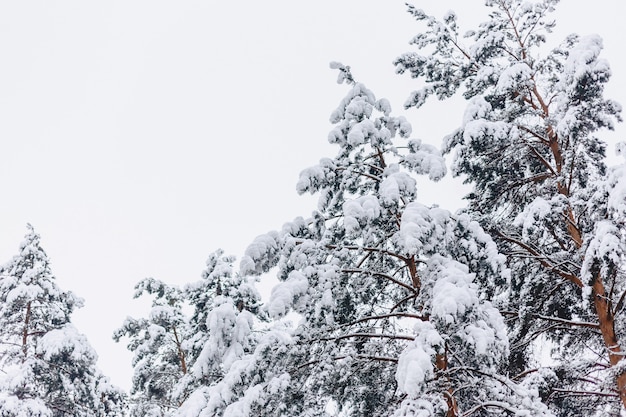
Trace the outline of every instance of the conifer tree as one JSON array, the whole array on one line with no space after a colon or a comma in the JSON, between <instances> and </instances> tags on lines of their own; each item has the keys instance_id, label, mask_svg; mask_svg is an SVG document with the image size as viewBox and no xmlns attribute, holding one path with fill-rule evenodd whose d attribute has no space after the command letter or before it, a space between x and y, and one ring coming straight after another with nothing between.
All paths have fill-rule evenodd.
<instances>
[{"instance_id":1,"label":"conifer tree","mask_svg":"<svg viewBox=\"0 0 626 417\"><path fill-rule=\"evenodd\" d=\"M461 90L469 103L460 127L444 140L444 151L454 153L453 173L465 176L474 189L468 196L468 213L488 231L508 258L512 273L507 316L511 339L510 371L516 380L533 379L541 386L541 396L559 416L618 415L626 409L626 376L624 362L624 303L626 287L624 266L626 243L624 231L624 190L623 169L616 168L607 173L604 143L595 136L598 129L611 128L619 116L620 106L604 97L604 88L611 74L608 64L600 58L603 43L598 36L570 35L557 47L549 51L544 44L554 24L549 15L558 1L488 0L489 20L461 37L455 13L449 13L439 20L410 5L409 12L426 27L411 42L420 50L402 55L396 60L397 71L424 81L424 87L411 94L406 107L420 107L431 94L443 100ZM539 359L534 348L549 339L554 350L550 365Z\"/></svg>"},{"instance_id":2,"label":"conifer tree","mask_svg":"<svg viewBox=\"0 0 626 417\"><path fill-rule=\"evenodd\" d=\"M132 417L160 417L167 416L180 405L181 399L174 395L174 388L180 379L188 373L187 358L184 342L189 335L188 320L183 311L184 295L181 289L152 278L147 278L136 284L134 298L138 298L145 294L154 296L148 318L127 318L120 329L116 330L113 337L118 343L123 336L129 339L127 346L134 355L132 362L134 372L130 397Z\"/></svg>"},{"instance_id":3,"label":"conifer tree","mask_svg":"<svg viewBox=\"0 0 626 417\"><path fill-rule=\"evenodd\" d=\"M208 387L222 381L226 369L240 357L251 352L254 344L253 328L260 297L252 284L233 270L234 256L223 256L223 251L219 250L210 255L200 280L189 284L182 289L152 278L142 280L136 286L135 299L145 294L154 297L148 318L128 318L120 329L115 332L114 337L118 342L124 337L129 338L128 349L134 353L133 364L134 372L131 396L131 416L136 417L161 417L174 415L194 407L199 398L203 398ZM191 310L191 315L186 314L186 310Z\"/></svg>"},{"instance_id":4,"label":"conifer tree","mask_svg":"<svg viewBox=\"0 0 626 417\"><path fill-rule=\"evenodd\" d=\"M508 343L504 319L488 298L496 300L503 295L497 292L508 279L508 270L490 237L466 215L455 216L439 207L426 207L416 201L417 190L413 175L425 174L436 180L445 173L444 161L436 149L410 137L412 128L404 118L391 116L389 102L378 99L363 85L354 81L348 67L335 63L340 80L349 83L349 93L330 118L335 125L328 139L339 147L338 155L302 172L297 191L320 193L319 207L307 221L301 217L285 225L282 230L258 237L247 250L240 267L242 274L260 275L275 270L281 283L274 288L265 310L274 321L259 337L254 349L230 365L221 380L189 398L177 416L326 416L336 412L348 416L394 415L399 417L419 415L458 416L465 412L478 415L516 413L543 416L552 415L541 402L534 387L512 382L505 371ZM479 289L475 282L492 283Z\"/></svg>"},{"instance_id":5,"label":"conifer tree","mask_svg":"<svg viewBox=\"0 0 626 417\"><path fill-rule=\"evenodd\" d=\"M124 409L124 394L111 385L95 366L97 356L84 335L80 334L71 323L71 313L82 304L82 300L70 292L62 291L57 285L46 254L40 245L40 236L28 224L28 232L17 256L0 269L0 338L2 349L0 353L0 416L49 416L53 417L86 416L122 416Z\"/></svg>"},{"instance_id":6,"label":"conifer tree","mask_svg":"<svg viewBox=\"0 0 626 417\"><path fill-rule=\"evenodd\" d=\"M254 335L252 331L255 326L260 300L260 296L253 284L235 271L233 265L236 259L234 256L225 256L221 249L210 254L206 262L207 267L203 272L200 280L187 285L184 290L187 303L194 309L189 321L189 336L184 345L187 352L190 371L178 384L175 391L189 393L196 390L203 391L205 387L212 385L223 378L225 372L235 360L251 352L255 343Z\"/></svg>"},{"instance_id":7,"label":"conifer tree","mask_svg":"<svg viewBox=\"0 0 626 417\"><path fill-rule=\"evenodd\" d=\"M191 334L188 345L192 356L190 372L178 385L177 390L191 392L188 398L173 415L178 416L218 415L222 415L230 404L245 395L247 391L255 382L255 377L263 373L263 366L256 362L256 350L268 343L269 338L259 341L258 337L262 332L260 326L265 319L265 315L259 311L260 296L254 285L254 280L237 273L233 266L235 258L231 256L224 256L223 251L219 250L210 255L207 261L207 267L202 274L202 279L186 286L185 291L189 304L194 311L190 319Z\"/></svg>"}]
</instances>

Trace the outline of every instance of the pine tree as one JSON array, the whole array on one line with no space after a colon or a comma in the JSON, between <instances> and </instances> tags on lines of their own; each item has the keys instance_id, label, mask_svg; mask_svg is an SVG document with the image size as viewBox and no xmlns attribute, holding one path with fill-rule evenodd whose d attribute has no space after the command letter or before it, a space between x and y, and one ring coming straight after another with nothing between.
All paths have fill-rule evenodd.
<instances>
[{"instance_id":1,"label":"pine tree","mask_svg":"<svg viewBox=\"0 0 626 417\"><path fill-rule=\"evenodd\" d=\"M222 415L229 405L246 394L246 389L256 382L255 378L264 368L254 360L258 357L256 350L266 342L257 340L261 333L260 324L265 315L259 312L260 297L251 278L240 275L233 267L235 257L223 255L223 251L219 250L210 255L207 261L207 268L203 271L201 280L186 286L185 291L188 301L195 311L190 320L191 335L189 339L189 349L193 354L191 371L186 380L182 381L178 389L192 391L188 398L174 415L179 416Z\"/></svg>"},{"instance_id":2,"label":"pine tree","mask_svg":"<svg viewBox=\"0 0 626 417\"><path fill-rule=\"evenodd\" d=\"M129 317L113 337L118 341L125 337L129 338L128 349L134 353L133 364L134 372L131 396L131 415L135 417L158 417L176 415L193 415L198 402L206 402L207 388L221 382L220 388L224 386L224 374L233 362L252 351L255 341L253 333L260 297L252 284L233 270L234 256L223 256L223 251L219 250L210 255L200 280L189 284L182 289L152 278L142 280L136 286L135 299L146 294L154 297L148 318L136 319ZM220 403L220 398L214 398L212 403ZM191 315L185 314L186 310L192 310Z\"/></svg>"},{"instance_id":3,"label":"pine tree","mask_svg":"<svg viewBox=\"0 0 626 417\"><path fill-rule=\"evenodd\" d=\"M184 399L174 394L174 388L182 377L183 378L188 374L187 353L183 345L189 334L188 319L183 312L184 296L182 289L152 278L147 278L136 284L134 298L138 298L145 294L153 296L152 306L148 318L127 318L120 329L116 330L113 337L118 343L124 336L129 339L127 346L134 355L132 362L134 372L131 391L131 417L161 417L170 415Z\"/></svg>"},{"instance_id":4,"label":"pine tree","mask_svg":"<svg viewBox=\"0 0 626 417\"><path fill-rule=\"evenodd\" d=\"M625 296L624 263L625 250L623 169L605 169L605 144L594 135L601 128L611 129L619 116L620 106L602 95L610 74L609 65L599 57L603 45L600 37L569 35L562 44L549 51L544 45L554 23L548 16L558 1L488 0L489 20L460 37L456 14L449 12L440 21L410 5L409 12L427 27L411 41L421 51L404 54L396 60L397 71L425 81L424 87L411 94L406 107L420 107L431 94L443 100L461 90L469 103L461 126L444 141L444 151L454 153L453 173L465 176L474 189L467 197L469 205L467 213L484 227L507 255L512 274L507 315L511 338L510 371L516 380L535 381L543 398L559 416L618 415L626 409L626 374L624 370L624 324L622 308ZM535 353L536 344L549 340L553 348L552 363L547 365Z\"/></svg>"},{"instance_id":5,"label":"pine tree","mask_svg":"<svg viewBox=\"0 0 626 417\"><path fill-rule=\"evenodd\" d=\"M2 373L0 377L0 414L4 416L122 416L124 409L124 394L109 383L96 367L97 356L85 337L75 329L70 320L73 311L82 305L82 300L70 292L63 291L57 286L46 254L40 245L40 238L29 224L28 232L17 256L0 269L0 336L2 343L0 362Z\"/></svg>"},{"instance_id":6,"label":"pine tree","mask_svg":"<svg viewBox=\"0 0 626 417\"><path fill-rule=\"evenodd\" d=\"M320 193L319 207L307 221L301 217L285 225L281 231L261 236L250 245L241 263L241 274L260 275L276 269L280 284L274 288L268 304L263 308L274 321L260 335L253 351L232 363L221 380L191 398L181 416L326 416L333 412L354 416L390 415L399 416L427 415L456 416L463 410L479 416L490 412L550 415L533 388L514 383L505 376L508 341L503 317L490 301L503 296L498 291L508 280L508 270L490 237L466 215L455 216L439 207L427 207L417 202L414 174L425 174L436 180L445 173L444 161L436 149L410 137L411 127L403 117L391 117L389 102L377 99L364 85L355 82L348 67L335 63L340 79L350 85L349 93L330 118L335 125L328 139L339 147L339 155L303 172L297 187L299 192ZM491 283L479 289L476 282Z\"/></svg>"},{"instance_id":7,"label":"pine tree","mask_svg":"<svg viewBox=\"0 0 626 417\"><path fill-rule=\"evenodd\" d=\"M195 392L199 395L208 387L223 379L225 372L233 362L252 351L256 341L252 331L256 323L260 297L252 282L235 272L233 265L236 259L234 256L224 256L223 250L218 250L209 255L201 280L187 285L184 290L187 303L194 309L189 321L189 336L185 343L190 371L177 386L175 391L188 393Z\"/></svg>"}]
</instances>

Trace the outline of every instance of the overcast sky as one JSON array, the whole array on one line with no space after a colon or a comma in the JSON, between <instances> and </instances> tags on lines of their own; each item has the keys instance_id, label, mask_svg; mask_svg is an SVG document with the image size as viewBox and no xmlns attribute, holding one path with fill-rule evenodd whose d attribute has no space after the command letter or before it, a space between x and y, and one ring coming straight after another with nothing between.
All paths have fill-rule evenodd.
<instances>
[{"instance_id":1,"label":"overcast sky","mask_svg":"<svg viewBox=\"0 0 626 417\"><path fill-rule=\"evenodd\" d=\"M40 1L0 1L0 262L5 263L16 253L29 221L41 235L60 285L84 298L87 305L75 314L74 323L86 334L100 356L99 366L121 387L130 387L130 356L123 345L112 342L111 335L127 315L145 315L145 305L132 301L133 285L140 279L150 276L181 285L199 278L207 255L218 247L238 256L255 236L278 227L297 215L308 216L317 200L294 193L299 171L336 152L326 141L330 114L348 89L335 83L336 73L327 68L334 59L352 66L354 74L380 97L390 98L395 114L405 114L413 124L414 135L439 146L442 136L458 126L463 108L434 102L423 111L402 111L402 104L415 84L409 77L394 75L393 58L411 48L406 42L419 30L400 0L323 0L304 2L291 0L191 1L128 0L88 1ZM553 44L567 33L598 33L605 38L605 54L615 73L607 95L626 104L626 61L623 56L623 29L624 3L613 0L596 0L592 3L563 2L556 15L558 27ZM485 11L480 0L419 0L414 4L440 16L449 8L457 11L461 24L476 22ZM423 186L421 201L455 209L462 191L457 182L446 181L444 187ZM607 136L612 142L625 139L623 126Z\"/></svg>"}]
</instances>

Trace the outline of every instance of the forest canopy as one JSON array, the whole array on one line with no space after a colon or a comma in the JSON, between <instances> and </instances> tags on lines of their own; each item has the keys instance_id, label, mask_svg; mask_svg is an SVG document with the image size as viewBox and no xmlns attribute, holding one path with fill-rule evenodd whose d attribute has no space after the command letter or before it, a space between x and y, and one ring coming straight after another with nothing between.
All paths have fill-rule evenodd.
<instances>
[{"instance_id":1,"label":"forest canopy","mask_svg":"<svg viewBox=\"0 0 626 417\"><path fill-rule=\"evenodd\" d=\"M603 95L612 71L601 55L602 39L596 35L552 40L553 12L559 1L486 0L488 12L483 23L472 29L461 28L453 11L437 18L410 4L407 8L417 27L408 51L394 61L396 74L413 78L416 90L407 92L403 116L396 113L388 99L377 97L349 66L334 61L330 65L346 95L331 113L328 139L337 153L302 171L295 190L318 196L318 207L253 240L239 259L219 249L209 255L200 280L179 287L152 277L138 281L134 296L152 300L147 316L127 319L112 336L133 352L131 392L114 387L96 365L97 354L71 322L71 314L83 304L79 297L58 287L40 238L31 225L17 255L0 269L0 316L3 348L0 352L0 416L99 416L166 417L257 416L626 416L625 312L626 164L609 165L600 131L611 131L620 119L621 106ZM467 106L438 148L416 138L408 117L430 100L446 100L462 96ZM439 181L446 175L460 176L470 188L464 207L456 212L420 202L417 178ZM271 276L279 279L268 299L262 299L257 287Z\"/></svg>"}]
</instances>

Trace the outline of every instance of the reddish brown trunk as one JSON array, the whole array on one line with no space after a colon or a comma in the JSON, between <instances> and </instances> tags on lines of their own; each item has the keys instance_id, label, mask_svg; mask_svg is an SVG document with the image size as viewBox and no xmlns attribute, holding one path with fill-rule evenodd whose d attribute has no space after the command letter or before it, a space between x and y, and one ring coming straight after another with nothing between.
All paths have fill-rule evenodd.
<instances>
[{"instance_id":1,"label":"reddish brown trunk","mask_svg":"<svg viewBox=\"0 0 626 417\"><path fill-rule=\"evenodd\" d=\"M602 280L599 273L594 282L592 288L593 292L594 304L599 322L600 329L604 343L608 351L610 364L613 366L617 365L623 358L623 354L615 333L614 319ZM626 373L622 372L618 376L616 380L617 389L624 408L626 408Z\"/></svg>"},{"instance_id":2,"label":"reddish brown trunk","mask_svg":"<svg viewBox=\"0 0 626 417\"><path fill-rule=\"evenodd\" d=\"M582 245L582 237L580 231L576 225L575 217L571 208L568 208L566 212L568 233L569 233L577 248L580 248Z\"/></svg>"},{"instance_id":3,"label":"reddish brown trunk","mask_svg":"<svg viewBox=\"0 0 626 417\"><path fill-rule=\"evenodd\" d=\"M572 208L568 207L564 213L566 217L567 229L577 248L582 247L582 237L580 231L576 225L576 220ZM548 134L550 141L550 149L554 158L556 167L556 171L559 175L562 172L563 158L558 139L551 126L548 129ZM557 184L558 193L569 198L570 192L568 187L560 181Z\"/></svg>"},{"instance_id":4,"label":"reddish brown trunk","mask_svg":"<svg viewBox=\"0 0 626 417\"><path fill-rule=\"evenodd\" d=\"M601 275L599 273L595 278L592 288L592 292L595 310L604 344L607 350L609 359L609 363L613 366L617 365L623 358L624 353L621 348L615 332L614 319ZM576 248L578 249L582 248L583 238L579 228L572 208L568 207L564 212L567 230ZM554 158L557 173L562 174L563 158L558 137L550 126L547 130L550 149ZM616 385L623 408L626 409L626 373L623 372L616 377ZM569 197L570 191L566 185L559 181L557 184L557 189L559 194ZM582 281L576 284L581 287ZM547 117L547 107L544 111Z\"/></svg>"},{"instance_id":5,"label":"reddish brown trunk","mask_svg":"<svg viewBox=\"0 0 626 417\"><path fill-rule=\"evenodd\" d=\"M406 263L408 267L410 275L412 280L413 288L419 291L421 287L421 284L419 276L417 272L417 267L414 256L411 256L411 257L407 259Z\"/></svg>"},{"instance_id":6,"label":"reddish brown trunk","mask_svg":"<svg viewBox=\"0 0 626 417\"><path fill-rule=\"evenodd\" d=\"M582 246L582 236L580 231L577 226L577 222L573 211L571 207L565 208L564 214L566 218L566 225L568 232L576 247L579 250ZM559 194L564 196L569 197L569 190L565 186L560 183L557 184Z\"/></svg>"},{"instance_id":7,"label":"reddish brown trunk","mask_svg":"<svg viewBox=\"0 0 626 417\"><path fill-rule=\"evenodd\" d=\"M592 286L592 293L596 315L603 340L608 352L609 361L611 366L615 366L623 359L624 355L619 343L615 332L614 317L611 310L611 306L601 275L598 273ZM548 125L546 132L548 139L547 143L554 159L555 166L551 171L561 175L564 159L559 138L552 126ZM583 237L579 228L572 208L568 207L564 212L567 230L577 250L582 247ZM622 372L616 377L616 385L623 408L626 409L626 373ZM531 94L536 98L543 113L542 117L547 121L549 114L549 108L535 84ZM561 180L557 183L558 193L569 198L570 192L569 186ZM565 277L580 288L583 284L579 277ZM524 51L524 42L516 31L515 32L522 51ZM534 109L538 109L531 101L527 101ZM509 19L513 24L513 19L509 13ZM546 266L545 261L541 261L542 265ZM512 25L515 31L515 24Z\"/></svg>"},{"instance_id":8,"label":"reddish brown trunk","mask_svg":"<svg viewBox=\"0 0 626 417\"><path fill-rule=\"evenodd\" d=\"M598 273L592 286L592 294L594 301L594 305L603 341L607 350L609 359L609 363L613 366L617 365L623 358L624 354L619 343L615 332L614 319L601 275ZM583 240L582 235L578 227L572 208L568 207L565 211L568 232L577 249L581 249ZM554 130L550 126L548 133L550 140L550 148L554 157L558 174L561 173L563 160L557 136L554 134ZM623 408L626 409L626 373L622 372L616 377L616 386ZM569 196L570 190L563 184L560 181L557 185L559 194Z\"/></svg>"},{"instance_id":9,"label":"reddish brown trunk","mask_svg":"<svg viewBox=\"0 0 626 417\"><path fill-rule=\"evenodd\" d=\"M446 417L459 417L459 411L458 404L456 400L453 395L453 389L450 387L445 393L446 400L448 408L446 415ZM435 361L436 369L439 371L445 371L447 368L447 354L437 354Z\"/></svg>"}]
</instances>

